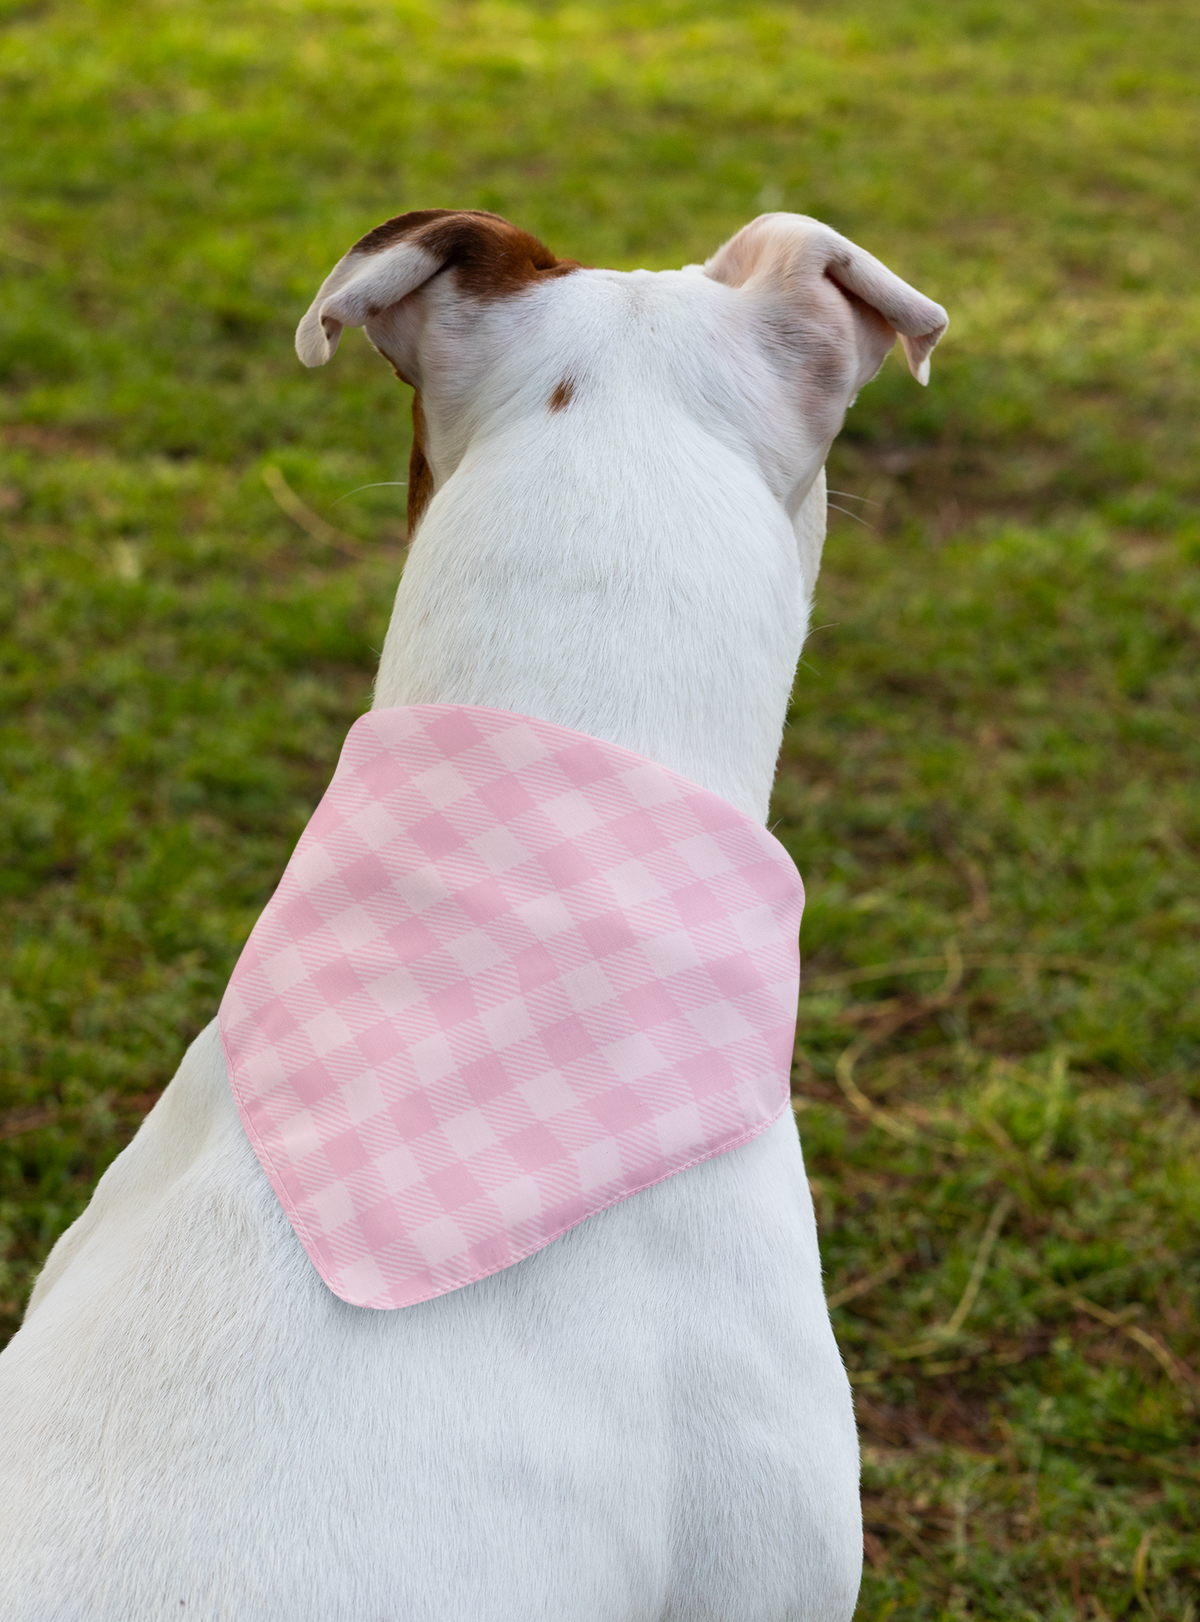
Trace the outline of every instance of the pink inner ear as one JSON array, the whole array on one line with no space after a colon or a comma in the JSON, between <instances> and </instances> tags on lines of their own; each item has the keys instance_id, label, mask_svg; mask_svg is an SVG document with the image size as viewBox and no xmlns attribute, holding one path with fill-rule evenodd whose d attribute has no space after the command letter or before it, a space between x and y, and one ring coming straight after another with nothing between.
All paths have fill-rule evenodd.
<instances>
[{"instance_id":1,"label":"pink inner ear","mask_svg":"<svg viewBox=\"0 0 1200 1622\"><path fill-rule=\"evenodd\" d=\"M870 254L820 222L801 215L777 213L759 216L709 258L703 270L714 279L737 288L775 284L786 296L796 290L797 283L823 273L853 306L861 340L880 362L896 336L900 336L913 376L924 385L929 379L929 355L949 323L944 309L901 280ZM874 373L870 353L865 354L860 384Z\"/></svg>"},{"instance_id":2,"label":"pink inner ear","mask_svg":"<svg viewBox=\"0 0 1200 1622\"><path fill-rule=\"evenodd\" d=\"M930 378L930 358L932 351L942 335L944 329L915 337L902 334L900 339L911 373L919 384L926 387Z\"/></svg>"},{"instance_id":3,"label":"pink inner ear","mask_svg":"<svg viewBox=\"0 0 1200 1622\"><path fill-rule=\"evenodd\" d=\"M826 274L877 314L899 336L912 374L923 386L929 380L929 356L949 323L944 309L912 288L864 250L838 239L839 245L831 256Z\"/></svg>"},{"instance_id":4,"label":"pink inner ear","mask_svg":"<svg viewBox=\"0 0 1200 1622\"><path fill-rule=\"evenodd\" d=\"M415 291L441 269L442 260L417 244L401 241L393 247L369 256L362 256L354 252L348 257L353 270L351 275L325 299L321 306L322 323L330 318L344 326L358 326Z\"/></svg>"},{"instance_id":5,"label":"pink inner ear","mask_svg":"<svg viewBox=\"0 0 1200 1622\"><path fill-rule=\"evenodd\" d=\"M362 326L374 313L397 302L427 281L442 266L439 260L416 244L400 242L393 248L369 255L351 250L330 273L296 330L296 351L302 363L310 367L326 364L336 351L343 326Z\"/></svg>"}]
</instances>

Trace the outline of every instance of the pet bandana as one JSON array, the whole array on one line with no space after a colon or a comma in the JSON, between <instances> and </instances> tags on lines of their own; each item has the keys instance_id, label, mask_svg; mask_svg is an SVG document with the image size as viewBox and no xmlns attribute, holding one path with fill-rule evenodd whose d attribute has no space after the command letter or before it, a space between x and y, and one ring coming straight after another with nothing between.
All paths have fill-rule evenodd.
<instances>
[{"instance_id":1,"label":"pet bandana","mask_svg":"<svg viewBox=\"0 0 1200 1622\"><path fill-rule=\"evenodd\" d=\"M218 1015L234 1096L251 1143L303 1246L331 1291L355 1306L398 1309L508 1268L599 1210L760 1134L787 1104L799 975L798 934L804 891L791 858L765 829L719 797L629 750L541 721L485 708L433 705L371 711L351 727L334 777L237 963Z\"/></svg>"}]
</instances>

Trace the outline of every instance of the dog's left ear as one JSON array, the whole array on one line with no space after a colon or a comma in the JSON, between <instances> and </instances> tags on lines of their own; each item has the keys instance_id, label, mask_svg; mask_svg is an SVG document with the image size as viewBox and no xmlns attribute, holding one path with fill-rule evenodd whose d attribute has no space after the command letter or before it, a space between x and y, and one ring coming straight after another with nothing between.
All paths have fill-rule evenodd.
<instances>
[{"instance_id":1,"label":"dog's left ear","mask_svg":"<svg viewBox=\"0 0 1200 1622\"><path fill-rule=\"evenodd\" d=\"M559 259L538 240L497 215L481 211L431 209L400 215L371 230L333 268L296 330L296 352L305 367L324 365L335 353L343 327L367 326L368 336L377 342L376 324L386 333L388 313L442 271L456 269L462 292L483 302L519 293L545 278L562 275L579 268L575 261Z\"/></svg>"},{"instance_id":2,"label":"dog's left ear","mask_svg":"<svg viewBox=\"0 0 1200 1622\"><path fill-rule=\"evenodd\" d=\"M945 310L894 275L880 261L824 224L805 216L777 213L759 216L725 244L702 268L710 278L757 296L779 330L797 321L802 349L811 352L813 335L806 331L809 315L824 316L853 340L851 385L855 391L874 376L898 336L912 373L920 384L927 384L930 371L929 356L949 325Z\"/></svg>"}]
</instances>

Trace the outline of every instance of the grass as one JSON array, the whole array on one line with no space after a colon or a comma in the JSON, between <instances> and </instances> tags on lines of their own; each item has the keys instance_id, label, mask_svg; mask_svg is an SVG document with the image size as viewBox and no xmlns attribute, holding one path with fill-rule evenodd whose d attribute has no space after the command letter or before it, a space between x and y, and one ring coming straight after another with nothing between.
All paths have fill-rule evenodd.
<instances>
[{"instance_id":1,"label":"grass","mask_svg":"<svg viewBox=\"0 0 1200 1622\"><path fill-rule=\"evenodd\" d=\"M359 339L315 377L294 364L290 332L323 274L362 230L407 206L494 207L585 262L662 265L697 259L761 207L791 207L824 216L948 306L954 321L924 394L892 362L854 409L831 466L838 500L869 523L836 517L786 742L774 816L809 885L795 1090L837 1326L860 1407L868 1531L861 1619L1195 1619L1200 1611L1200 944L1200 798L1197 794L1200 310L1196 288L1200 14L1182 2L861 0L834 3L446 4L427 0L0 1L0 613L0 841L0 1304L10 1333L37 1268L214 1010L225 978L368 693L403 547L402 491L357 486L406 477L403 394ZM339 535L292 521L263 480L270 467Z\"/></svg>"}]
</instances>

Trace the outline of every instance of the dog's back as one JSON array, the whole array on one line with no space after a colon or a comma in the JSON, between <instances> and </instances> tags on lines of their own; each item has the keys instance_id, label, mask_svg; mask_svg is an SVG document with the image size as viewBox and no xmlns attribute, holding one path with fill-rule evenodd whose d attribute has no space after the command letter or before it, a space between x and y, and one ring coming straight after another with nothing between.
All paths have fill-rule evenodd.
<instances>
[{"instance_id":1,"label":"dog's back","mask_svg":"<svg viewBox=\"0 0 1200 1622\"><path fill-rule=\"evenodd\" d=\"M269 1186L237 1119L215 1026L195 1041L172 1085L47 1264L24 1326L0 1360L0 1574L12 1622L170 1617L505 1622L835 1622L853 1611L862 1550L851 1398L824 1307L813 1212L790 1114L756 1138L602 1211L520 1263L454 1292L393 1312L349 1307L322 1285ZM421 395L414 479L419 529L383 654L377 704L472 703L537 715L649 755L757 816L764 812L823 532L822 464L847 402L900 329L936 338L941 312L821 227L793 221L722 250L705 275L584 272L516 244L491 217L425 214L382 227L339 264L300 331L301 358L326 360L342 326L358 321Z\"/></svg>"}]
</instances>

